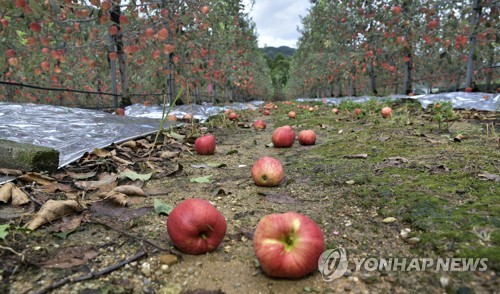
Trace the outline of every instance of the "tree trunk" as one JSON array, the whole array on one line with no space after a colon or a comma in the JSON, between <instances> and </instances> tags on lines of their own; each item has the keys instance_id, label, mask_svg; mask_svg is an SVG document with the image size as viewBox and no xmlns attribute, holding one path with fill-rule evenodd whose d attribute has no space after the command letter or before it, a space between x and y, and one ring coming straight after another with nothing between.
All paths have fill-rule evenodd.
<instances>
[{"instance_id":1,"label":"tree trunk","mask_svg":"<svg viewBox=\"0 0 500 294\"><path fill-rule=\"evenodd\" d=\"M406 54L405 55L405 56L410 59L404 63L404 79L403 86L404 94L408 95L408 94L412 92L412 61L411 52Z\"/></svg>"},{"instance_id":2,"label":"tree trunk","mask_svg":"<svg viewBox=\"0 0 500 294\"><path fill-rule=\"evenodd\" d=\"M118 27L118 33L114 36L113 36L117 54L118 58L118 63L120 74L121 79L122 95L120 103L120 107L125 107L131 105L131 100L128 94L128 76L126 58L125 54L123 51L123 42L119 18L121 14L120 6L114 4L110 13L111 21L115 24L112 24Z\"/></svg>"},{"instance_id":3,"label":"tree trunk","mask_svg":"<svg viewBox=\"0 0 500 294\"><path fill-rule=\"evenodd\" d=\"M473 30L470 36L469 41L469 50L467 64L466 76L465 83L465 87L472 87L475 63L475 49L477 41L476 37L477 33L477 30L479 22L478 21L480 13L481 13L479 5L480 0L475 0L473 4L473 9L472 22Z\"/></svg>"},{"instance_id":4,"label":"tree trunk","mask_svg":"<svg viewBox=\"0 0 500 294\"><path fill-rule=\"evenodd\" d=\"M350 95L351 97L355 97L357 94L356 95L355 81L352 76L350 79Z\"/></svg>"},{"instance_id":5,"label":"tree trunk","mask_svg":"<svg viewBox=\"0 0 500 294\"><path fill-rule=\"evenodd\" d=\"M110 73L111 83L112 93L114 94L113 99L113 107L115 108L119 107L118 94L117 87L116 66L116 61L112 59L108 58L108 60L110 68ZM110 35L109 36L109 40L110 44L109 47L109 51L110 53L115 51L116 50L114 38Z\"/></svg>"},{"instance_id":6,"label":"tree trunk","mask_svg":"<svg viewBox=\"0 0 500 294\"><path fill-rule=\"evenodd\" d=\"M342 90L342 83L340 77L338 80L339 96L339 97L343 97Z\"/></svg>"},{"instance_id":7,"label":"tree trunk","mask_svg":"<svg viewBox=\"0 0 500 294\"><path fill-rule=\"evenodd\" d=\"M378 96L378 92L376 88L376 82L374 70L373 63L374 62L370 62L369 68L370 86L370 90L373 96Z\"/></svg>"}]
</instances>

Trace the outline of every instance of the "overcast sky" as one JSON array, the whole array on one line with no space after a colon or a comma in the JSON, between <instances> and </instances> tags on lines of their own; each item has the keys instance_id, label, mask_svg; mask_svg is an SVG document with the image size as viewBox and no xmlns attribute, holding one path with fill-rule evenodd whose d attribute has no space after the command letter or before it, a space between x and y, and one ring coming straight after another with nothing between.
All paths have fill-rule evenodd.
<instances>
[{"instance_id":1,"label":"overcast sky","mask_svg":"<svg viewBox=\"0 0 500 294\"><path fill-rule=\"evenodd\" d=\"M296 44L300 34L297 30L297 27L301 27L300 15L303 17L307 15L307 10L310 6L309 0L255 0L255 4L249 14L256 24L257 32L259 43L259 47L270 46L276 47L285 46L296 48ZM247 7L251 0L243 0ZM246 9L247 13L249 8Z\"/></svg>"}]
</instances>

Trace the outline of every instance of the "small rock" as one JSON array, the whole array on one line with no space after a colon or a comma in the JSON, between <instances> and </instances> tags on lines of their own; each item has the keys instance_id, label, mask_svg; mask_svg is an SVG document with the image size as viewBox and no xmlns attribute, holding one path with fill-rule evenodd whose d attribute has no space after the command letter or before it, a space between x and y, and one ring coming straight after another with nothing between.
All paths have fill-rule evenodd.
<instances>
[{"instance_id":1,"label":"small rock","mask_svg":"<svg viewBox=\"0 0 500 294\"><path fill-rule=\"evenodd\" d=\"M350 276L349 278L348 276L348 280L356 283L357 282L359 281L359 278L354 276Z\"/></svg>"},{"instance_id":2,"label":"small rock","mask_svg":"<svg viewBox=\"0 0 500 294\"><path fill-rule=\"evenodd\" d=\"M383 218L383 223L392 223L396 221L396 218L392 217L388 217L384 219Z\"/></svg>"},{"instance_id":3,"label":"small rock","mask_svg":"<svg viewBox=\"0 0 500 294\"><path fill-rule=\"evenodd\" d=\"M410 244L416 244L420 242L420 239L417 237L411 237L413 238L409 238L408 241Z\"/></svg>"},{"instance_id":4,"label":"small rock","mask_svg":"<svg viewBox=\"0 0 500 294\"><path fill-rule=\"evenodd\" d=\"M237 288L241 287L241 284L240 283L236 283L235 285L234 283L234 287Z\"/></svg>"},{"instance_id":5,"label":"small rock","mask_svg":"<svg viewBox=\"0 0 500 294\"><path fill-rule=\"evenodd\" d=\"M408 228L404 228L406 229L402 229L400 233L401 238L405 240L408 239L409 235L409 233L412 231Z\"/></svg>"},{"instance_id":6,"label":"small rock","mask_svg":"<svg viewBox=\"0 0 500 294\"><path fill-rule=\"evenodd\" d=\"M144 262L141 266L141 271L145 276L149 276L151 273L151 268L149 263L148 262Z\"/></svg>"},{"instance_id":7,"label":"small rock","mask_svg":"<svg viewBox=\"0 0 500 294\"><path fill-rule=\"evenodd\" d=\"M178 263L178 259L176 255L170 254L164 254L166 255L161 255L159 258L160 263L165 264L169 266L171 266Z\"/></svg>"},{"instance_id":8,"label":"small rock","mask_svg":"<svg viewBox=\"0 0 500 294\"><path fill-rule=\"evenodd\" d=\"M443 288L446 288L449 284L450 278L446 276L441 276L440 279L440 283Z\"/></svg>"},{"instance_id":9,"label":"small rock","mask_svg":"<svg viewBox=\"0 0 500 294\"><path fill-rule=\"evenodd\" d=\"M193 274L195 270L194 269L193 267L189 267L187 270L188 275L189 274Z\"/></svg>"},{"instance_id":10,"label":"small rock","mask_svg":"<svg viewBox=\"0 0 500 294\"><path fill-rule=\"evenodd\" d=\"M202 265L202 262L201 261L197 261L195 265L198 267Z\"/></svg>"},{"instance_id":11,"label":"small rock","mask_svg":"<svg viewBox=\"0 0 500 294\"><path fill-rule=\"evenodd\" d=\"M351 291L351 287L347 285L345 286L344 287L344 291L349 292Z\"/></svg>"},{"instance_id":12,"label":"small rock","mask_svg":"<svg viewBox=\"0 0 500 294\"><path fill-rule=\"evenodd\" d=\"M166 273L170 273L171 271L170 266L166 264L162 264L160 268L162 272Z\"/></svg>"},{"instance_id":13,"label":"small rock","mask_svg":"<svg viewBox=\"0 0 500 294\"><path fill-rule=\"evenodd\" d=\"M133 267L137 266L137 262L135 261L133 262L132 263L131 261L130 266Z\"/></svg>"}]
</instances>

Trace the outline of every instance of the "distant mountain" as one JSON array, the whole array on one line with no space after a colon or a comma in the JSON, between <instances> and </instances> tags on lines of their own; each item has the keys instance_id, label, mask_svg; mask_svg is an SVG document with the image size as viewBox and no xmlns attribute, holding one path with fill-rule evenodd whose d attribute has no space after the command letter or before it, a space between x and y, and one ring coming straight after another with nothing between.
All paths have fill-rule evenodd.
<instances>
[{"instance_id":1,"label":"distant mountain","mask_svg":"<svg viewBox=\"0 0 500 294\"><path fill-rule=\"evenodd\" d=\"M296 49L286 46L282 46L278 47L265 47L260 49L268 56L272 59L274 59L276 55L277 55L280 53L286 57L290 57L295 53Z\"/></svg>"}]
</instances>

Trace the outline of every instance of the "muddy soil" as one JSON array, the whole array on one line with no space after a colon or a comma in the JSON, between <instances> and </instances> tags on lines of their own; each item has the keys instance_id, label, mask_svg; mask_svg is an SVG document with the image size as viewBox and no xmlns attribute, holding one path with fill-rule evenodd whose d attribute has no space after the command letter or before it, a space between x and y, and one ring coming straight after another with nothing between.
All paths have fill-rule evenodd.
<instances>
[{"instance_id":1,"label":"muddy soil","mask_svg":"<svg viewBox=\"0 0 500 294\"><path fill-rule=\"evenodd\" d=\"M47 292L56 293L333 293L343 292L364 293L493 293L499 289L499 194L500 154L497 121L460 118L444 131L432 119L432 115L410 105L393 105L394 111L392 118L382 119L378 113L381 105L367 109L361 117L355 116L347 107L338 115L332 114L330 107L319 105L318 110L297 109L295 105L278 103L269 117L257 112L241 112L239 125L222 117L214 118L198 131L213 133L217 139L216 154L211 156L196 155L192 148L164 160L176 171L143 182L142 188L149 197L129 197L128 208L96 201L80 214L81 224L66 234L54 233L52 228L65 220L56 220L30 233L19 229L12 229L4 240L0 239L3 283L0 293L35 293L69 277L91 276L83 282L62 281L62 286ZM253 252L253 232L259 220L268 213L296 211L310 217L323 229L328 249L343 247L347 253L348 271L341 277L327 283L319 271L304 278L292 280L270 278L261 270ZM155 213L155 201L173 206L185 199L194 197L209 200L222 212L228 223L227 235L218 249L205 255L195 256L180 253L172 244L166 232L167 215ZM406 271L368 270L365 266L356 271L355 260L372 257L376 259L396 257L413 258L488 257L488 269L484 271L443 271L410 269ZM254 161L263 156L272 156L284 162L286 177L280 186L271 188L256 187L249 173ZM268 148L275 127L290 124L297 132L306 128L314 129L318 139L314 146L301 146L296 141L291 148ZM142 254L139 258L95 277L91 275L138 254ZM260 132L248 126L258 118L267 121L267 128ZM26 216L1 222L22 226L31 216L28 211ZM286 116L289 109L297 110L297 118L293 120ZM468 138L461 141L454 140L456 133L466 134Z\"/></svg>"}]
</instances>

